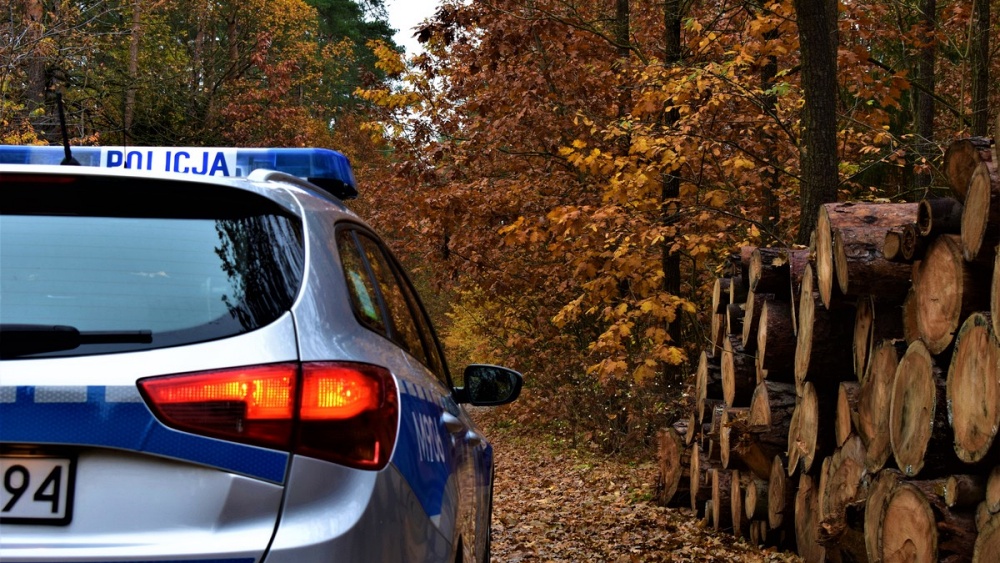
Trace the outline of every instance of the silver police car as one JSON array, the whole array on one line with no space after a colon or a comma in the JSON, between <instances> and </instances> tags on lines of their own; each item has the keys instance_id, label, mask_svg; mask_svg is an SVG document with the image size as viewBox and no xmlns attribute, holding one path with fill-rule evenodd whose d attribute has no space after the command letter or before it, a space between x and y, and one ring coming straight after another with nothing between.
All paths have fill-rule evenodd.
<instances>
[{"instance_id":1,"label":"silver police car","mask_svg":"<svg viewBox=\"0 0 1000 563\"><path fill-rule=\"evenodd\" d=\"M469 365L460 388L453 384L429 318L405 273L378 236L341 202L357 192L347 158L328 149L78 148L0 146L0 560L7 562L108 562L295 563L350 561L489 561L493 450L461 405L499 405L516 399L523 380L517 372L491 365Z\"/></svg>"}]
</instances>

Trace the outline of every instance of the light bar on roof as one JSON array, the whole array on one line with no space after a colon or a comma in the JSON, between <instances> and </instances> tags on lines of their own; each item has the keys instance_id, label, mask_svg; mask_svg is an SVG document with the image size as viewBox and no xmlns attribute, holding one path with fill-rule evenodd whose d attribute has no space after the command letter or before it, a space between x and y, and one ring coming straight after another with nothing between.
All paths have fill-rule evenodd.
<instances>
[{"instance_id":1,"label":"light bar on roof","mask_svg":"<svg viewBox=\"0 0 1000 563\"><path fill-rule=\"evenodd\" d=\"M286 173L309 181L343 199L348 199L357 195L355 179L348 160L343 154L329 149L309 148L230 148L208 147L95 147L73 146L72 156L83 166L129 169L158 172L172 172L204 176L245 177L255 170L264 169ZM0 146L0 164L37 164L56 165L61 164L66 154L62 146Z\"/></svg>"}]
</instances>

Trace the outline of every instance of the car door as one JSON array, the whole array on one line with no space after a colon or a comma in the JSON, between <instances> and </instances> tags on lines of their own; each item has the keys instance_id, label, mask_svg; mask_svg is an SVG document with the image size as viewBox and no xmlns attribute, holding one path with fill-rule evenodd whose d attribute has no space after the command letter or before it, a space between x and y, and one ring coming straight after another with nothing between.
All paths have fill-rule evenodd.
<instances>
[{"instance_id":1,"label":"car door","mask_svg":"<svg viewBox=\"0 0 1000 563\"><path fill-rule=\"evenodd\" d=\"M471 422L453 398L452 390L439 345L424 311L404 273L388 251L374 236L357 229L354 234L370 269L389 320L391 337L407 354L413 367L409 374L399 374L402 419L400 425L400 442L414 446L397 448L393 462L409 483L427 514L440 531L457 543L459 537L463 538L463 550L466 555L474 555L476 540L476 501L475 448L479 441L478 435L470 431Z\"/></svg>"}]
</instances>

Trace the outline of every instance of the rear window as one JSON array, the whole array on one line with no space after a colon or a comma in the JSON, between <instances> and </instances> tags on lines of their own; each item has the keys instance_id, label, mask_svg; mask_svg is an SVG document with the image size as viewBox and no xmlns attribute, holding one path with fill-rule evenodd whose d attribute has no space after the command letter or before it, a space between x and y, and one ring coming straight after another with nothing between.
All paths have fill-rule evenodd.
<instances>
[{"instance_id":1,"label":"rear window","mask_svg":"<svg viewBox=\"0 0 1000 563\"><path fill-rule=\"evenodd\" d=\"M205 184L113 178L85 178L0 175L0 321L4 325L69 325L84 333L150 331L151 343L117 342L87 344L71 350L40 354L79 355L164 347L212 340L246 333L271 323L289 309L300 287L305 262L301 221L273 202L253 193Z\"/></svg>"}]
</instances>

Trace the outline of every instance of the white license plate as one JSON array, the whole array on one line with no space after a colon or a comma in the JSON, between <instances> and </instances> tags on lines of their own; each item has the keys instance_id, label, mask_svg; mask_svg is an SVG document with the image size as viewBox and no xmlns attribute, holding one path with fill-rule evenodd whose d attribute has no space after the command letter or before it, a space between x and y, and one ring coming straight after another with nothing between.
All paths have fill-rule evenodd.
<instances>
[{"instance_id":1,"label":"white license plate","mask_svg":"<svg viewBox=\"0 0 1000 563\"><path fill-rule=\"evenodd\" d=\"M75 463L73 458L32 455L6 455L0 455L0 523L25 524L65 525L71 522L75 471Z\"/></svg>"}]
</instances>

